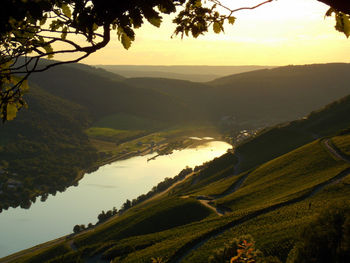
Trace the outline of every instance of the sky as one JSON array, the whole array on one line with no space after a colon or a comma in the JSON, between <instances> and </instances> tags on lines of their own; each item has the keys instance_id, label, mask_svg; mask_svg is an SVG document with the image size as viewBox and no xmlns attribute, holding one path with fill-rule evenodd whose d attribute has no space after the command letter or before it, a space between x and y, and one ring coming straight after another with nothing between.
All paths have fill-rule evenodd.
<instances>
[{"instance_id":1,"label":"sky","mask_svg":"<svg viewBox=\"0 0 350 263\"><path fill-rule=\"evenodd\" d=\"M329 7L315 0L277 0L253 10L241 11L236 13L237 20L233 26L226 24L225 33L217 34L210 32L196 39L192 38L171 37L175 27L171 22L171 17L165 17L161 27L157 28L147 24L136 31L136 40L129 50L124 50L114 34L111 42L108 46L85 59L81 62L88 64L131 65L267 65L276 66L281 65L338 62L350 62L350 41L345 36L334 29L335 22L334 18L325 18L325 14ZM244 6L253 6L263 0L225 0L221 2L232 8L236 8Z\"/></svg>"}]
</instances>

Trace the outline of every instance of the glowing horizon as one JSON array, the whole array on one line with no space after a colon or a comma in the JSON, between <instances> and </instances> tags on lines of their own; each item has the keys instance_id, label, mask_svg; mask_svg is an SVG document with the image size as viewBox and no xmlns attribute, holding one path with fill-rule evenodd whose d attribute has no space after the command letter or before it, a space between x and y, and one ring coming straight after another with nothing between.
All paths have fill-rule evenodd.
<instances>
[{"instance_id":1,"label":"glowing horizon","mask_svg":"<svg viewBox=\"0 0 350 263\"><path fill-rule=\"evenodd\" d=\"M336 31L334 27L334 18L323 18L329 7L315 0L280 0L269 3L254 10L242 11L235 14L237 18L234 26L226 25L224 34L216 34L210 32L195 39L191 38L171 37L175 26L171 22L171 17L165 17L161 27L157 28L146 24L136 31L136 40L129 50L124 50L114 34L111 42L108 46L80 62L87 64L124 65L211 65L219 66L240 65L259 65L278 66L292 64L304 64L342 62L350 62L350 58L345 56L349 52L350 42L344 35ZM262 0L224 0L223 3L231 7L253 6Z\"/></svg>"}]
</instances>

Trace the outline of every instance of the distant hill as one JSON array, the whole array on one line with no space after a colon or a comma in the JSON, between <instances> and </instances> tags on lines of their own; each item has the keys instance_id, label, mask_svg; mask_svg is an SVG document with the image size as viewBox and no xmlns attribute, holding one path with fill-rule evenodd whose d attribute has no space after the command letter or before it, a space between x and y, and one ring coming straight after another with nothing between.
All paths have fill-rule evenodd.
<instances>
[{"instance_id":1,"label":"distant hill","mask_svg":"<svg viewBox=\"0 0 350 263\"><path fill-rule=\"evenodd\" d=\"M217 122L226 117L231 117L238 126L251 126L260 127L266 125L272 125L305 116L310 112L345 96L350 94L350 89L348 85L350 77L347 73L350 69L350 64L320 64L301 66L290 66L271 69L267 69L232 75L214 80L206 83L196 83L187 81L162 78L128 78L124 82L135 87L151 89L168 95L184 102L197 111L197 116L204 114L207 119Z\"/></svg>"},{"instance_id":2,"label":"distant hill","mask_svg":"<svg viewBox=\"0 0 350 263\"><path fill-rule=\"evenodd\" d=\"M259 118L264 118L275 123L287 120L292 120L306 115L311 111L319 108L333 101L350 94L350 76L348 73L350 70L350 64L313 64L315 65L295 66L288 66L233 75L218 79L206 84L213 86L212 100L213 110L222 114L254 119Z\"/></svg>"},{"instance_id":3,"label":"distant hill","mask_svg":"<svg viewBox=\"0 0 350 263\"><path fill-rule=\"evenodd\" d=\"M342 64L319 64L300 66L289 66L270 69L264 69L226 76L206 83L198 83L189 81L163 78L126 78L102 69L80 64L58 66L40 74L34 74L30 79L52 94L76 103L86 108L96 120L118 113L133 115L152 120L173 123L179 123L197 120L208 120L216 123L228 117L239 127L261 127L304 117L310 112L345 96L350 94L350 88L347 84L350 80L350 64ZM203 75L210 69L214 73L225 70L233 70L235 67L181 66L158 67L153 65L154 70L165 69L172 69L182 75L185 70L192 74L201 70ZM141 66L122 66L126 67L143 69Z\"/></svg>"},{"instance_id":4,"label":"distant hill","mask_svg":"<svg viewBox=\"0 0 350 263\"><path fill-rule=\"evenodd\" d=\"M88 66L65 65L56 67L42 73L33 75L31 80L39 85L52 94L76 103L82 106L97 120L100 118L117 113L122 113L140 116L165 122L181 122L194 116L185 104L166 94L155 91L151 89L141 89L124 82L119 76L114 77L112 73L107 74Z\"/></svg>"},{"instance_id":5,"label":"distant hill","mask_svg":"<svg viewBox=\"0 0 350 263\"><path fill-rule=\"evenodd\" d=\"M213 80L219 77L232 74L236 74L255 70L267 68L274 68L270 66L149 66L127 65L96 65L96 67L102 68L114 73L116 73L128 78L142 78L146 77L157 78L166 78L186 80L190 81L199 82L205 82Z\"/></svg>"}]
</instances>

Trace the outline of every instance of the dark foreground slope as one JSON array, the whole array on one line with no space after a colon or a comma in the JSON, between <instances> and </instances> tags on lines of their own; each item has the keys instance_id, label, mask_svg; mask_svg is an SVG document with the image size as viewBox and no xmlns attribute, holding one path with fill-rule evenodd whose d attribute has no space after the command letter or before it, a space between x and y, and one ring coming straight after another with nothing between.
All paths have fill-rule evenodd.
<instances>
[{"instance_id":1,"label":"dark foreground slope","mask_svg":"<svg viewBox=\"0 0 350 263\"><path fill-rule=\"evenodd\" d=\"M87 137L83 131L91 122L88 112L80 106L51 95L35 85L31 84L29 94L25 95L30 107L21 111L15 121L8 122L0 125L0 153L1 165L0 184L2 193L0 197L0 210L9 206L16 206L20 204L25 207L31 206L29 200L35 200L34 196L63 190L74 183L77 179L79 171L90 166L96 159L96 151L91 147Z\"/></svg>"}]
</instances>

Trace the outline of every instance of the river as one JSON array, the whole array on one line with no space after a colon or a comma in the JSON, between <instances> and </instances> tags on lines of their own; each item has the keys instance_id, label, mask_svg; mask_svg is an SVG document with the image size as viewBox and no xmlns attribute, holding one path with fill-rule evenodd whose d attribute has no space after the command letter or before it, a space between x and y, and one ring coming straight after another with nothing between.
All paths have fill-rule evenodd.
<instances>
[{"instance_id":1,"label":"river","mask_svg":"<svg viewBox=\"0 0 350 263\"><path fill-rule=\"evenodd\" d=\"M155 154L133 157L126 160L121 160L101 167L96 171L90 174L86 174L76 187L69 187L64 193L58 193L54 196L50 195L46 201L42 202L38 199L29 209L11 208L0 213L0 258L16 252L70 233L76 224L96 223L98 214L103 210L109 210L116 206L118 210L127 198L131 200L142 194L146 193L166 177L176 176L185 166L194 167L221 155L227 151L232 146L224 142L212 141L194 148L190 148L179 151L174 151L171 155L159 156L154 160L147 162Z\"/></svg>"}]
</instances>

